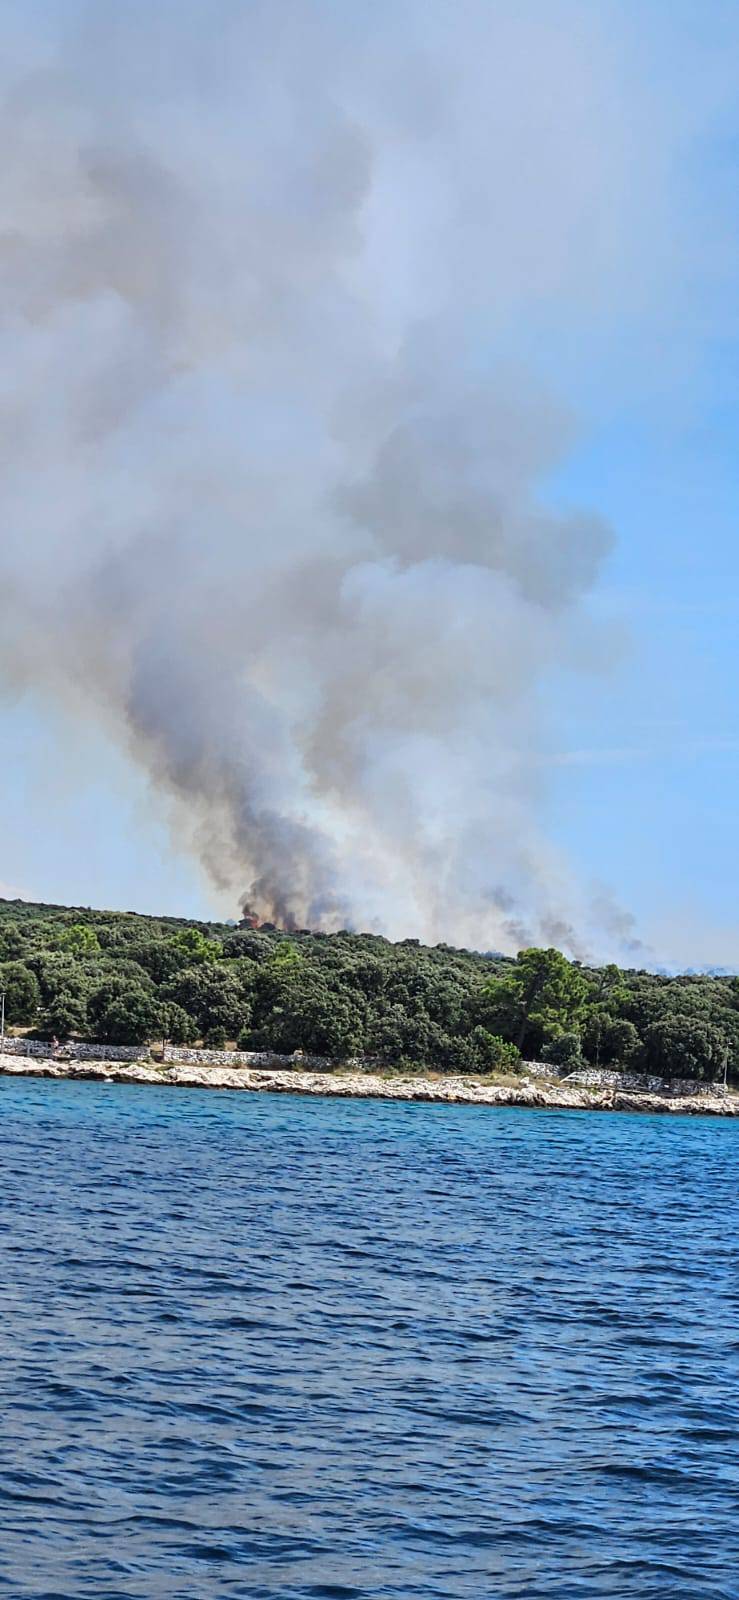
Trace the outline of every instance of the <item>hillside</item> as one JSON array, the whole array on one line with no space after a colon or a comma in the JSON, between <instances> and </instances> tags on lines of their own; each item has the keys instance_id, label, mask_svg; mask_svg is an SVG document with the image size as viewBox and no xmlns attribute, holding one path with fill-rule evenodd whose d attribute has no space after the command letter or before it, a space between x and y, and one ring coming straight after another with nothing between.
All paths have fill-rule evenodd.
<instances>
[{"instance_id":1,"label":"hillside","mask_svg":"<svg viewBox=\"0 0 739 1600\"><path fill-rule=\"evenodd\" d=\"M393 1067L476 1073L515 1066L520 1056L541 1057L569 1070L583 1062L656 1072L668 1077L713 1079L739 1076L739 980L724 975L667 977L639 971L587 968L571 963L554 950L522 952L516 960L409 940L394 944L373 934L285 933L277 929L0 900L0 986L5 993L8 1030L117 1043L168 1040L176 1044L237 1042L244 1048L286 1053L298 1049L339 1060L360 1055Z\"/></svg>"}]
</instances>

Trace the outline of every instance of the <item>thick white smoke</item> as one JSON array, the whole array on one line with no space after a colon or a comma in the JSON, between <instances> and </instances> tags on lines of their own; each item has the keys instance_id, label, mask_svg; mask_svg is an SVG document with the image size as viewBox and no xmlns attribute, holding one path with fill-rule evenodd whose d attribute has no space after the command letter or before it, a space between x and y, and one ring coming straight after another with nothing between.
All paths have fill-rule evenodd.
<instances>
[{"instance_id":1,"label":"thick white smoke","mask_svg":"<svg viewBox=\"0 0 739 1600\"><path fill-rule=\"evenodd\" d=\"M233 3L69 3L17 8L4 70L0 182L2 626L0 663L5 679L63 696L104 720L170 795L216 885L268 917L328 928L346 924L505 948L543 937L575 949L589 900L543 837L539 820L549 734L540 691L552 673L599 668L609 651L583 606L610 540L597 518L547 511L540 486L571 440L569 423L531 374L537 324L555 303L576 334L624 286L633 118L620 103L591 7L464 3Z\"/></svg>"}]
</instances>

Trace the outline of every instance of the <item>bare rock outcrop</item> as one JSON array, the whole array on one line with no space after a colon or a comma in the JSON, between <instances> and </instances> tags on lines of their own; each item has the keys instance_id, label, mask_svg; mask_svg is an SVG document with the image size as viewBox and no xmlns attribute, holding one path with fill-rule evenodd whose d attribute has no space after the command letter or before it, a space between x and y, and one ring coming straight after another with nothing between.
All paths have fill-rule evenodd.
<instances>
[{"instance_id":1,"label":"bare rock outcrop","mask_svg":"<svg viewBox=\"0 0 739 1600\"><path fill-rule=\"evenodd\" d=\"M469 1104L530 1107L534 1109L591 1110L732 1116L739 1115L739 1097L732 1095L675 1097L619 1091L612 1087L600 1091L571 1083L533 1082L524 1078L515 1083L494 1084L457 1076L435 1078L387 1076L357 1070L324 1072L199 1064L187 1062L157 1064L145 1061L75 1060L5 1055L0 1056L0 1073L7 1075L74 1079L187 1088L231 1090L426 1102L437 1104Z\"/></svg>"}]
</instances>

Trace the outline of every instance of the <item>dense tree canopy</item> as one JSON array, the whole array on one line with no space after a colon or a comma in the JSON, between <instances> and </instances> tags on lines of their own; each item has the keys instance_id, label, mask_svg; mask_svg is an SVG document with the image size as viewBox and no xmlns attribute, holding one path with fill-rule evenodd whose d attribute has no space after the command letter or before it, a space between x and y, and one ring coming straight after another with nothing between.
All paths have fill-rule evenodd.
<instances>
[{"instance_id":1,"label":"dense tree canopy","mask_svg":"<svg viewBox=\"0 0 739 1600\"><path fill-rule=\"evenodd\" d=\"M339 1060L359 1054L385 1065L474 1073L515 1069L521 1056L549 1060L562 1074L586 1063L707 1079L739 1075L739 979L698 974L672 977L610 966L596 969L569 962L557 949L527 949L514 959L407 940L394 945L377 935L284 933L279 930L0 901L0 988L5 992L7 1027L31 1029L40 1036L75 1037L114 1043L154 1042L232 1044L284 1053L298 1049Z\"/></svg>"},{"instance_id":2,"label":"dense tree canopy","mask_svg":"<svg viewBox=\"0 0 739 1600\"><path fill-rule=\"evenodd\" d=\"M538 1049L546 1039L573 1027L583 1018L588 988L580 970L555 949L530 948L522 951L501 976L490 983L486 991L490 1019L500 1031L510 1035L520 1052L533 1039Z\"/></svg>"}]
</instances>

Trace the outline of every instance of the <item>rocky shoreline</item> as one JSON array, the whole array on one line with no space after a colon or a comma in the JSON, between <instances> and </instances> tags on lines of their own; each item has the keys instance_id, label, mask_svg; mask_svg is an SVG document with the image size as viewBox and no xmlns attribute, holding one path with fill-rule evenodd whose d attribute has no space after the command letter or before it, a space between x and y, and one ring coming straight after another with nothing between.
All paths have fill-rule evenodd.
<instances>
[{"instance_id":1,"label":"rocky shoreline","mask_svg":"<svg viewBox=\"0 0 739 1600\"><path fill-rule=\"evenodd\" d=\"M188 1063L117 1062L87 1059L83 1061L45 1059L0 1055L1 1075L197 1088L428 1102L432 1103L530 1107L534 1109L592 1110L739 1117L739 1095L708 1095L677 1097L532 1081L524 1075L514 1084L486 1084L459 1076L436 1079L336 1071L331 1073L192 1065Z\"/></svg>"}]
</instances>

